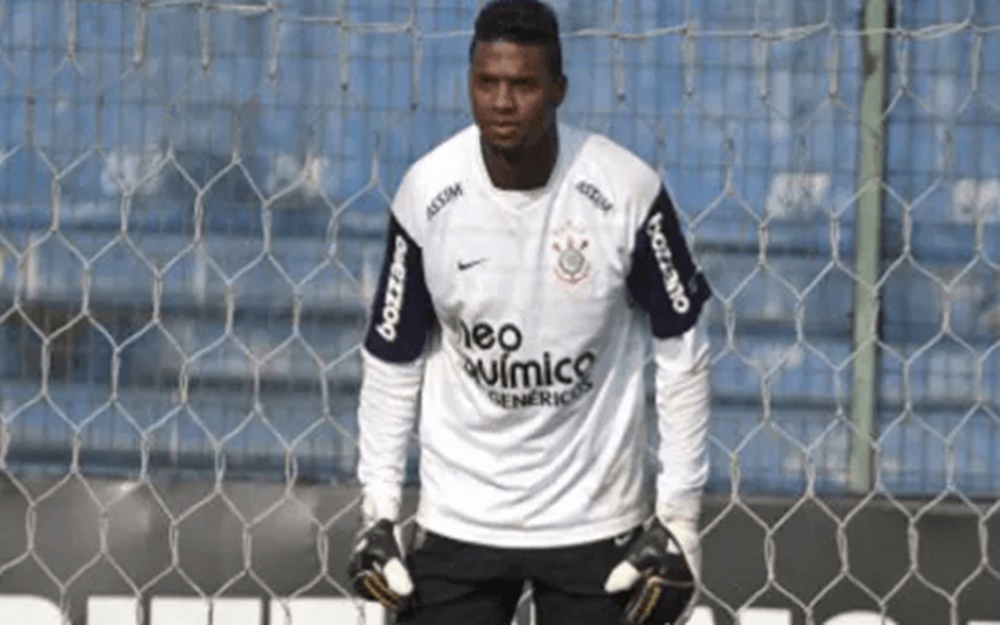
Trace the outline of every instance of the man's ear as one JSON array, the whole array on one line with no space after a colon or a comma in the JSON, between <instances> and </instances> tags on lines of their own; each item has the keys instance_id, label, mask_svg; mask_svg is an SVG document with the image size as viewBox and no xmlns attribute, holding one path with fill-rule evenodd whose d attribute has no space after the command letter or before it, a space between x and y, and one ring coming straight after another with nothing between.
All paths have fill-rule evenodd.
<instances>
[{"instance_id":1,"label":"man's ear","mask_svg":"<svg viewBox=\"0 0 1000 625\"><path fill-rule=\"evenodd\" d=\"M567 78L564 75L555 80L554 87L554 107L557 108L562 104L568 91L569 86Z\"/></svg>"}]
</instances>

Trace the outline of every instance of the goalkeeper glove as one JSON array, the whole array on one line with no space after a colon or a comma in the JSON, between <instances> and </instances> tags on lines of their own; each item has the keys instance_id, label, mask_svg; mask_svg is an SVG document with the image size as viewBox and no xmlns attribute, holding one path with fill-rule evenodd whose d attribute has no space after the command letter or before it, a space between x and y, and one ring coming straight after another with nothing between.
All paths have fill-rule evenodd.
<instances>
[{"instance_id":1,"label":"goalkeeper glove","mask_svg":"<svg viewBox=\"0 0 1000 625\"><path fill-rule=\"evenodd\" d=\"M386 519L381 519L360 532L355 542L348 568L348 574L352 585L356 593L363 598L377 602L387 608L397 610L403 607L413 590L413 584L408 572L403 563L401 552L394 533L394 524Z\"/></svg>"},{"instance_id":2,"label":"goalkeeper glove","mask_svg":"<svg viewBox=\"0 0 1000 625\"><path fill-rule=\"evenodd\" d=\"M690 604L695 590L694 573L677 540L671 532L659 519L654 517L644 525L644 530L629 548L623 561L614 568L605 582L605 590L609 593L617 593L632 589L632 594L624 612L623 623L630 625L672 625L679 622ZM693 531L693 539L697 541L697 534Z\"/></svg>"}]
</instances>

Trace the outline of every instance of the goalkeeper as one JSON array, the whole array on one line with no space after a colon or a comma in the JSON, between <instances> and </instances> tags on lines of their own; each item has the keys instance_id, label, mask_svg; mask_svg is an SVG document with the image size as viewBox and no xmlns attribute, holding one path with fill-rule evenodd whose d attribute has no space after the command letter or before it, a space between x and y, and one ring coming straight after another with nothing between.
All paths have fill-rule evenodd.
<instances>
[{"instance_id":1,"label":"goalkeeper","mask_svg":"<svg viewBox=\"0 0 1000 625\"><path fill-rule=\"evenodd\" d=\"M384 263L364 344L359 416L363 524L348 567L354 590L397 611L397 622L409 625L509 625L526 581L530 581L538 624L680 623L689 611L699 575L700 551L697 524L707 468L706 434L709 411L709 353L697 321L711 290L687 248L672 202L657 172L630 152L602 136L557 122L557 111L567 92L555 13L538 0L494 0L479 12L470 48L469 91L474 123L439 145L409 168L392 202ZM415 529L404 556L397 533L406 451L413 428L418 429L420 493ZM651 337L655 374L658 467L647 468L644 369Z\"/></svg>"}]
</instances>

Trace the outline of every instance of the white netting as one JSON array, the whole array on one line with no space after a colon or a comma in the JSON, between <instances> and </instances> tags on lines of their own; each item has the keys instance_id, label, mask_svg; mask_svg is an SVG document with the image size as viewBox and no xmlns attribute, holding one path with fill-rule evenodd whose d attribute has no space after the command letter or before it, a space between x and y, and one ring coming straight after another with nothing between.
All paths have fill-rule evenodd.
<instances>
[{"instance_id":1,"label":"white netting","mask_svg":"<svg viewBox=\"0 0 1000 625\"><path fill-rule=\"evenodd\" d=\"M350 485L355 455L358 347L380 255L388 200L408 163L470 120L464 91L468 40L479 1L376 0L216 1L0 0L0 480L13 505L2 508L13 542L0 546L0 593L32 592L52 598L78 623L80 589L102 569L137 598L169 592L206 597L344 595L340 536L354 528L354 498L320 506L307 483ZM716 296L709 310L715 352L712 490L719 498L704 527L708 553L725 525L741 525L757 542L746 558L761 580L745 587L707 586L705 599L718 623L756 605L793 605L796 620L822 622L847 585L872 611L889 613L917 596L930 622L965 623L974 588L998 581L992 498L1000 485L1000 6L988 0L886 0L880 24L862 14L875 0L631 0L558 2L571 90L562 118L611 135L662 169ZM272 582L266 537L287 512L316 535L308 571ZM872 509L899 519L896 540L906 562L886 581L856 563ZM972 566L942 574L922 528L943 513L963 516L974 539ZM232 529L230 551L241 556L208 574L175 538L211 518ZM162 534L143 543L164 565L133 568L114 542L136 497ZM819 582L806 580L784 554L807 548L792 539L806 525L832 551ZM75 501L97 520L80 522L79 550L34 539L64 515L66 499ZM262 481L270 500L249 505L235 492ZM779 496L787 505L770 515L758 506L761 496ZM872 214L879 231L870 243L855 228ZM44 590L19 581L29 568L47 580ZM181 478L195 486L178 495L169 481ZM111 490L101 478L126 479L129 486Z\"/></svg>"}]
</instances>

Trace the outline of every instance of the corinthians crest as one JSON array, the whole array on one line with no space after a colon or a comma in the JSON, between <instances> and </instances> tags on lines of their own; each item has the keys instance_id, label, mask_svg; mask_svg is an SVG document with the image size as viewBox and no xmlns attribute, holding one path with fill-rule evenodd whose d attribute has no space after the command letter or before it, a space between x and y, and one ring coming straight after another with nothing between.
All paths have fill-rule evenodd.
<instances>
[{"instance_id":1,"label":"corinthians crest","mask_svg":"<svg viewBox=\"0 0 1000 625\"><path fill-rule=\"evenodd\" d=\"M554 239L551 247L557 256L553 271L555 276L561 281L571 286L578 284L588 277L591 267L590 262L587 257L588 241L583 230L575 227L571 222L567 222L553 231Z\"/></svg>"}]
</instances>

